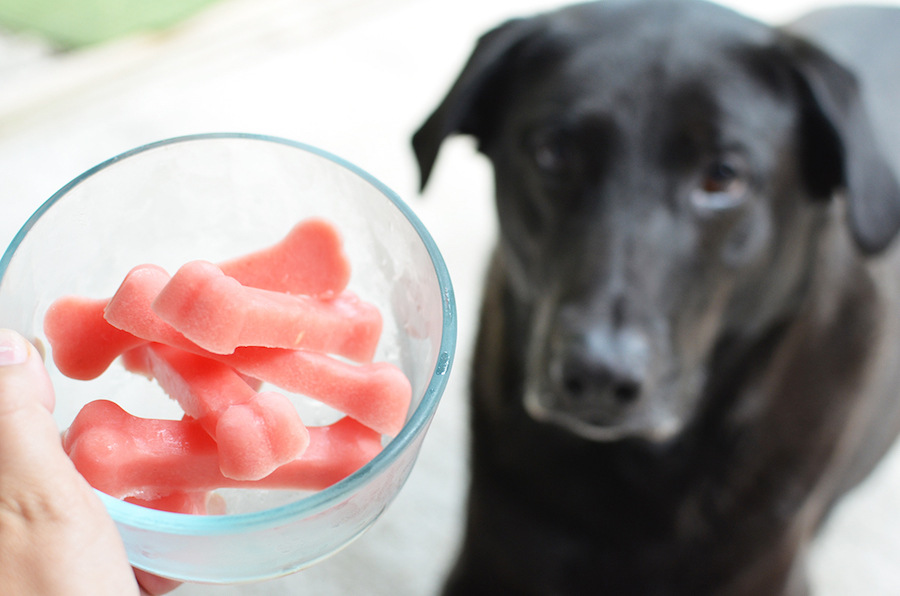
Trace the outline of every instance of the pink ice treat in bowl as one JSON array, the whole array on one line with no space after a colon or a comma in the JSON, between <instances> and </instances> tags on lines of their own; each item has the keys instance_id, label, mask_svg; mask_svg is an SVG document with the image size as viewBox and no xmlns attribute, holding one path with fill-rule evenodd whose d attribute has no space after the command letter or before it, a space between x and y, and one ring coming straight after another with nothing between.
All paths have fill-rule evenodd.
<instances>
[{"instance_id":1,"label":"pink ice treat in bowl","mask_svg":"<svg viewBox=\"0 0 900 596\"><path fill-rule=\"evenodd\" d=\"M66 451L98 493L120 531L132 565L154 574L183 581L230 583L263 580L298 571L332 555L366 531L392 501L408 477L448 379L456 343L455 301L446 265L428 231L397 195L363 170L327 152L289 140L249 134L205 134L167 140L134 149L85 172L50 198L26 223L0 259L0 326L14 329L44 348L56 395L55 415Z\"/></svg>"}]
</instances>

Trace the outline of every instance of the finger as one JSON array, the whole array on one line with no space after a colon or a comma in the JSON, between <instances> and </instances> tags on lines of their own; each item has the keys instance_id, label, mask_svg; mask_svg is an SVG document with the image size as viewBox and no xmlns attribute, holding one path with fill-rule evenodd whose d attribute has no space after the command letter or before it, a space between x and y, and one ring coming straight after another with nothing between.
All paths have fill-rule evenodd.
<instances>
[{"instance_id":1,"label":"finger","mask_svg":"<svg viewBox=\"0 0 900 596\"><path fill-rule=\"evenodd\" d=\"M8 329L0 329L0 373L8 377L7 383L20 383L24 380L28 380L28 385L20 388L26 391L19 393L5 391L2 397L0 411L30 406L32 401L36 401L44 406L48 411L52 412L55 402L54 394L50 380L43 365L41 354L37 348L16 332ZM23 365L28 372L23 372ZM39 381L38 386L33 383Z\"/></svg>"},{"instance_id":2,"label":"finger","mask_svg":"<svg viewBox=\"0 0 900 596\"><path fill-rule=\"evenodd\" d=\"M54 403L53 389L39 352L20 335L0 328L0 488L0 577L0 592L7 594L128 595L138 591L121 538L99 499L65 454L57 427L51 413Z\"/></svg>"},{"instance_id":3,"label":"finger","mask_svg":"<svg viewBox=\"0 0 900 596\"><path fill-rule=\"evenodd\" d=\"M60 445L59 432L51 414L55 401L52 385L37 349L16 332L0 328L0 477L11 475L24 479L38 475L46 477L61 467L68 469L72 466Z\"/></svg>"}]
</instances>

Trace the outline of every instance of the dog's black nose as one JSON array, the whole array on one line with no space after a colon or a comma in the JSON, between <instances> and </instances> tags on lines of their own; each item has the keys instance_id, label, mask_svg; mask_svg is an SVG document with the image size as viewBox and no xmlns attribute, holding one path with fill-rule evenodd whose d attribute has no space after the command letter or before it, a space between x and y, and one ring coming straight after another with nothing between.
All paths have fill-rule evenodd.
<instances>
[{"instance_id":1,"label":"dog's black nose","mask_svg":"<svg viewBox=\"0 0 900 596\"><path fill-rule=\"evenodd\" d=\"M604 367L585 366L585 362L569 362L567 364L562 383L566 394L574 401L579 402L591 397L608 393L617 403L626 404L633 401L638 397L641 387L640 381L625 371L610 370Z\"/></svg>"},{"instance_id":2,"label":"dog's black nose","mask_svg":"<svg viewBox=\"0 0 900 596\"><path fill-rule=\"evenodd\" d=\"M570 354L562 363L560 385L566 395L573 401L578 402L607 395L620 404L626 404L633 401L640 395L641 381L633 371L616 363L595 359L581 350L574 354Z\"/></svg>"},{"instance_id":3,"label":"dog's black nose","mask_svg":"<svg viewBox=\"0 0 900 596\"><path fill-rule=\"evenodd\" d=\"M551 378L556 387L556 393L563 403L572 409L612 414L634 402L640 397L645 379L648 350L648 344L643 335L635 332L621 331L616 333L597 332L568 338L559 346L554 360L551 364Z\"/></svg>"}]
</instances>

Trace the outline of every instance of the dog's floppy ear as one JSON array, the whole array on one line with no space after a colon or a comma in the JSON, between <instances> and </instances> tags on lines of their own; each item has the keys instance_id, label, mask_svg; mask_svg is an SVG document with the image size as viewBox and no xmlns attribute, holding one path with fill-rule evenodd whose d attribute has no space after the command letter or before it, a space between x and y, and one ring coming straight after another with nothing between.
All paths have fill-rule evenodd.
<instances>
[{"instance_id":1,"label":"dog's floppy ear","mask_svg":"<svg viewBox=\"0 0 900 596\"><path fill-rule=\"evenodd\" d=\"M863 104L856 79L850 72L812 44L791 36L785 36L782 41L800 85L802 117L801 122L801 164L806 181L814 195L829 196L836 188L845 187L848 197L849 226L859 247L866 254L878 253L888 245L900 229L900 189L895 172L887 162L874 136L869 117Z\"/></svg>"},{"instance_id":2,"label":"dog's floppy ear","mask_svg":"<svg viewBox=\"0 0 900 596\"><path fill-rule=\"evenodd\" d=\"M499 103L503 88L508 84L510 67L516 62L516 50L537 27L538 18L510 20L481 36L466 65L441 104L414 135L412 141L420 172L421 188L424 189L432 170L441 144L445 138L453 134L471 134L478 138L482 146L493 127L495 114L494 107Z\"/></svg>"}]
</instances>

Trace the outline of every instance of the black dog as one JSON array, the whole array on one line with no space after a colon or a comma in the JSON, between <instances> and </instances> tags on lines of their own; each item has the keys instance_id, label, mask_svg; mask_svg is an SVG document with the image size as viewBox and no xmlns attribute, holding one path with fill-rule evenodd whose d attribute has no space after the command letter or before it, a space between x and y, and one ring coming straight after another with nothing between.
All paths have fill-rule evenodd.
<instances>
[{"instance_id":1,"label":"black dog","mask_svg":"<svg viewBox=\"0 0 900 596\"><path fill-rule=\"evenodd\" d=\"M892 240L900 226L900 189L874 134L853 74L810 43L714 5L692 0L606 0L507 23L484 35L449 95L413 138L424 185L446 135L473 134L494 166L501 235L487 282L474 368L472 476L464 548L446 587L446 595L794 596L807 593L803 560L808 544L836 499L867 475L900 431L900 294Z\"/></svg>"}]
</instances>

